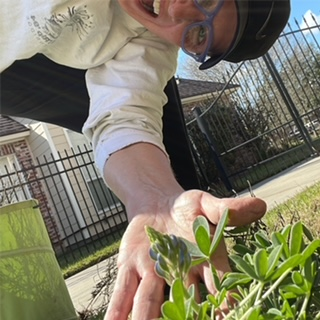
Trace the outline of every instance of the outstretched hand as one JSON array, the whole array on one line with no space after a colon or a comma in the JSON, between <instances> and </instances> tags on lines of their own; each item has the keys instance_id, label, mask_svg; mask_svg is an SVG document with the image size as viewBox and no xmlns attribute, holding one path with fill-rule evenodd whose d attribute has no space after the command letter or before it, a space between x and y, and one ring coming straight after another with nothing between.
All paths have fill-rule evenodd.
<instances>
[{"instance_id":1,"label":"outstretched hand","mask_svg":"<svg viewBox=\"0 0 320 320\"><path fill-rule=\"evenodd\" d=\"M150 243L145 231L146 224L163 233L176 235L194 242L192 227L194 221L197 216L202 215L206 217L212 225L212 235L215 230L214 226L218 223L226 208L229 208L229 226L242 226L253 222L262 217L266 210L266 204L258 198L238 198L218 199L208 193L197 190L190 190L174 196L161 199L161 203L158 202L156 207L147 209L142 213L134 215L122 239L118 260L118 274L114 289L105 320L126 320L131 311L133 320L153 319L160 316L160 308L164 300L164 292L165 282L154 271L154 263L149 256ZM188 281L197 287L200 281L204 282L208 290L213 293L215 290L210 269L204 264L193 269L190 273ZM223 241L213 256L213 262L220 276L230 270L227 253Z\"/></svg>"}]
</instances>

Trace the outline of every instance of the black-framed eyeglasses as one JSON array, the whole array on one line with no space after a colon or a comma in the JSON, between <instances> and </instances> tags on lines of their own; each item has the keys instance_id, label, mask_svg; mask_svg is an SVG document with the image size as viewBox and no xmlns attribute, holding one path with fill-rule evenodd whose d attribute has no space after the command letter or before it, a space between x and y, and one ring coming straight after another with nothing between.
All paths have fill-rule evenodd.
<instances>
[{"instance_id":1,"label":"black-framed eyeglasses","mask_svg":"<svg viewBox=\"0 0 320 320\"><path fill-rule=\"evenodd\" d=\"M211 47L213 40L213 20L216 16L222 6L224 0L193 0L196 6L207 18L203 21L193 23L186 27L183 34L182 38L181 49L188 55L192 57L199 62L204 62L207 55Z\"/></svg>"}]
</instances>

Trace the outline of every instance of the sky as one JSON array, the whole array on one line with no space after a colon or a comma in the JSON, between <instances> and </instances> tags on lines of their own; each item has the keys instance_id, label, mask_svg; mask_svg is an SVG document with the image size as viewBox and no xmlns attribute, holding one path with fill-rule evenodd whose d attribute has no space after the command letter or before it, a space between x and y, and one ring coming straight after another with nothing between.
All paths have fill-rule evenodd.
<instances>
[{"instance_id":1,"label":"sky","mask_svg":"<svg viewBox=\"0 0 320 320\"><path fill-rule=\"evenodd\" d=\"M300 26L300 27L304 27L305 25L303 21L304 16L307 21L309 26L310 26L314 25L314 21L311 17L311 13L315 18L319 25L320 23L320 0L291 0L291 14L289 20L290 23L294 23L293 26L295 26L295 24L293 18L296 18Z\"/></svg>"}]
</instances>

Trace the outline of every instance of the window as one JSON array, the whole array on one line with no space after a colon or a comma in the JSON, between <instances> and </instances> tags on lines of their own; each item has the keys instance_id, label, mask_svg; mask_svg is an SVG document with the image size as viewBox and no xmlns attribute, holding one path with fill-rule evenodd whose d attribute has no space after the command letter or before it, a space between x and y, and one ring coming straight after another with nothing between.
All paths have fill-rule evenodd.
<instances>
[{"instance_id":1,"label":"window","mask_svg":"<svg viewBox=\"0 0 320 320\"><path fill-rule=\"evenodd\" d=\"M99 173L98 169L93 162L93 158L91 148L88 143L84 136L78 133L74 132L70 130L66 130L66 134L69 140L69 144L74 150L76 154L77 162L80 165L81 175L87 186L91 196L94 204L98 211L110 211L120 205L120 201L119 200L106 185Z\"/></svg>"},{"instance_id":2,"label":"window","mask_svg":"<svg viewBox=\"0 0 320 320\"><path fill-rule=\"evenodd\" d=\"M118 198L108 189L104 182L102 178L98 178L94 180L90 180L86 181L93 198L93 199L98 210L101 211L104 209L111 209L116 207L120 202Z\"/></svg>"}]
</instances>

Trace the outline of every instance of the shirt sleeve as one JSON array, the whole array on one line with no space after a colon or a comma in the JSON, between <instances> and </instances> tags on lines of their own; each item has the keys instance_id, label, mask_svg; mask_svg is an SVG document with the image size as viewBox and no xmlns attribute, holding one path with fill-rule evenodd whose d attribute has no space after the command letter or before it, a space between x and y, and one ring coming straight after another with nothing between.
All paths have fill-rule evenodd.
<instances>
[{"instance_id":1,"label":"shirt sleeve","mask_svg":"<svg viewBox=\"0 0 320 320\"><path fill-rule=\"evenodd\" d=\"M165 151L162 134L162 121L163 107L167 101L164 89L167 83L174 75L176 68L178 47L167 44L147 31L141 37L133 39L118 52L113 59L100 66L87 71L86 78L90 100L90 109L88 118L83 127L83 134L91 141L97 166L101 172L109 156L113 153L127 146L140 142L145 142L153 144Z\"/></svg>"}]
</instances>

